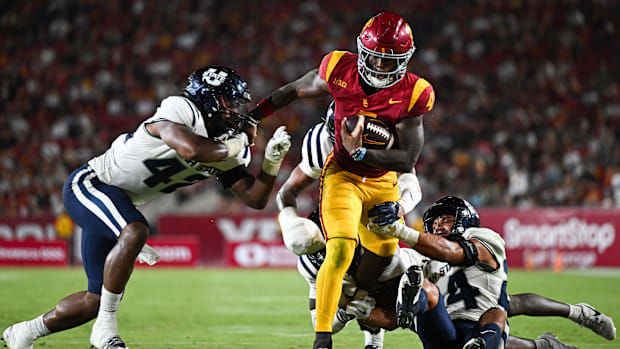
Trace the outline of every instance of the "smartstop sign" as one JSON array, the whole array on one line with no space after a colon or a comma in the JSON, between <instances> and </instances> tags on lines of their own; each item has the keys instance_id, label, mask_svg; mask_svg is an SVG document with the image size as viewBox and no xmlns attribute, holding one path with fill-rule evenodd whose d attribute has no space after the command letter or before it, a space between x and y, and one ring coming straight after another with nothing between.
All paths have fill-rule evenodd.
<instances>
[{"instance_id":1,"label":"smartstop sign","mask_svg":"<svg viewBox=\"0 0 620 349\"><path fill-rule=\"evenodd\" d=\"M591 267L620 267L620 246L616 238L616 232L620 231L620 211L616 210L572 209L535 209L521 210L499 209L488 209L480 211L482 225L493 229L502 235L505 241L509 266L516 267L523 267L548 268L559 262L564 266L580 268Z\"/></svg>"}]
</instances>

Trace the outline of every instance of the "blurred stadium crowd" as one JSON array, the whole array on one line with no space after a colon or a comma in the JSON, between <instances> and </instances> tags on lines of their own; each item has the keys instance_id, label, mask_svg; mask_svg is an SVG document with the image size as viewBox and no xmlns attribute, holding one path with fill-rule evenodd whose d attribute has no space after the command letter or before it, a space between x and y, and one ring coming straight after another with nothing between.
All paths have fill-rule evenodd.
<instances>
[{"instance_id":1,"label":"blurred stadium crowd","mask_svg":"<svg viewBox=\"0 0 620 349\"><path fill-rule=\"evenodd\" d=\"M433 83L437 96L434 110L425 117L426 142L417 168L426 204L444 193L461 195L477 206L575 206L620 207L620 66L618 62L620 23L620 2L614 0L562 1L383 1L378 5L372 0L238 1L184 1L53 0L47 1L5 1L0 6L0 216L56 214L62 211L61 188L69 172L103 151L119 133L130 131L153 112L162 98L179 92L192 70L207 64L226 64L238 70L250 84L254 104L273 89L318 66L324 53L337 48L356 52L355 39L366 19L384 9L401 14L413 27L417 49L409 69ZM265 139L279 123L285 123L294 136L294 146L279 177L281 182L300 159L299 146L307 128L319 121L330 100L297 102L261 124ZM245 211L213 179L183 190L158 209L169 211ZM308 210L317 193L310 190L302 199ZM259 139L253 153L261 160L265 141Z\"/></svg>"}]
</instances>

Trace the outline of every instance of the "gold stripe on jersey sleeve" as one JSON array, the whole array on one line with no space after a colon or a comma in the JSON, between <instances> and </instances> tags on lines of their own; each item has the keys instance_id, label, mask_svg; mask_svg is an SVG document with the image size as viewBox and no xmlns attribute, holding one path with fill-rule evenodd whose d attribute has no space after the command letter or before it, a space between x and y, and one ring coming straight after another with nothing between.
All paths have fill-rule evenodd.
<instances>
[{"instance_id":1,"label":"gold stripe on jersey sleeve","mask_svg":"<svg viewBox=\"0 0 620 349\"><path fill-rule=\"evenodd\" d=\"M428 86L430 86L429 82L422 78L419 78L416 82L414 86L409 105L408 110L410 112L418 100L420 96Z\"/></svg>"},{"instance_id":2,"label":"gold stripe on jersey sleeve","mask_svg":"<svg viewBox=\"0 0 620 349\"><path fill-rule=\"evenodd\" d=\"M326 69L326 77L325 81L329 83L329 80L331 73L341 58L347 51L333 51L332 53Z\"/></svg>"}]
</instances>

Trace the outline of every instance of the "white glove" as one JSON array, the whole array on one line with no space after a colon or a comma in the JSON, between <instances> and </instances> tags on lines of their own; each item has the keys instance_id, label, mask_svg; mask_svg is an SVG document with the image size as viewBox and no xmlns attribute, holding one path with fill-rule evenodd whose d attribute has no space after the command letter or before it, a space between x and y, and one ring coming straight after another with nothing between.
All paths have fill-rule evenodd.
<instances>
[{"instance_id":1,"label":"white glove","mask_svg":"<svg viewBox=\"0 0 620 349\"><path fill-rule=\"evenodd\" d=\"M355 282L352 277L348 274L345 274L342 284L342 295L347 297L347 301L348 303L348 299L353 298L357 291L357 286Z\"/></svg>"},{"instance_id":2,"label":"white glove","mask_svg":"<svg viewBox=\"0 0 620 349\"><path fill-rule=\"evenodd\" d=\"M347 305L345 309L347 314L351 315L361 320L366 319L370 314L375 307L376 303L375 299L369 296L365 290L359 290L351 301Z\"/></svg>"},{"instance_id":3,"label":"white glove","mask_svg":"<svg viewBox=\"0 0 620 349\"><path fill-rule=\"evenodd\" d=\"M398 181L399 189L401 193L400 197L398 201L399 206L402 208L405 215L412 211L415 207L422 199L422 194L419 182L415 173L415 168L412 173L404 173L398 176Z\"/></svg>"},{"instance_id":4,"label":"white glove","mask_svg":"<svg viewBox=\"0 0 620 349\"><path fill-rule=\"evenodd\" d=\"M138 256L138 259L140 263L145 263L151 266L155 264L156 264L160 257L158 252L153 248L149 245L145 244L140 252Z\"/></svg>"},{"instance_id":5,"label":"white glove","mask_svg":"<svg viewBox=\"0 0 620 349\"><path fill-rule=\"evenodd\" d=\"M249 145L249 140L247 135L245 132L241 132L241 133L233 135L222 142L228 149L228 153L227 158L235 157L244 149Z\"/></svg>"},{"instance_id":6,"label":"white glove","mask_svg":"<svg viewBox=\"0 0 620 349\"><path fill-rule=\"evenodd\" d=\"M281 164L291 145L290 136L286 131L286 126L280 126L274 133L270 140L269 140L265 149L265 154L262 168L265 173L272 176L277 175Z\"/></svg>"},{"instance_id":7,"label":"white glove","mask_svg":"<svg viewBox=\"0 0 620 349\"><path fill-rule=\"evenodd\" d=\"M367 225L368 230L380 234L391 236L396 238L412 247L416 244L419 238L420 233L415 230L410 228L404 224L398 221L397 221L390 224L381 226L375 223L371 222Z\"/></svg>"},{"instance_id":8,"label":"white glove","mask_svg":"<svg viewBox=\"0 0 620 349\"><path fill-rule=\"evenodd\" d=\"M314 222L307 218L299 217L296 211L293 207L289 206L283 209L278 216L278 221L280 225L284 243L288 249L297 255L310 254L315 252L325 247L325 241L319 228Z\"/></svg>"}]
</instances>

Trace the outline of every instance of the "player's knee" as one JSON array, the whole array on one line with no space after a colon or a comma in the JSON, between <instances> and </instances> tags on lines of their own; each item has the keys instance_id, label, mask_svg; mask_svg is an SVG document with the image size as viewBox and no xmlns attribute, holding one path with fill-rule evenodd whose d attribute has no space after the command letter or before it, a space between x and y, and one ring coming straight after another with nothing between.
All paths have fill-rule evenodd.
<instances>
[{"instance_id":1,"label":"player's knee","mask_svg":"<svg viewBox=\"0 0 620 349\"><path fill-rule=\"evenodd\" d=\"M488 324L492 323L496 324L503 332L507 318L507 314L503 309L499 308L493 308L488 310L481 316L480 321L480 325L481 327Z\"/></svg>"},{"instance_id":2,"label":"player's knee","mask_svg":"<svg viewBox=\"0 0 620 349\"><path fill-rule=\"evenodd\" d=\"M338 268L348 268L353 258L355 247L356 242L352 239L340 238L335 238L333 239L329 239L327 243L327 252L326 261L328 257L331 262L333 267Z\"/></svg>"},{"instance_id":3,"label":"player's knee","mask_svg":"<svg viewBox=\"0 0 620 349\"><path fill-rule=\"evenodd\" d=\"M150 233L149 229L144 223L138 222L134 222L127 225L120 234L119 239L123 241L123 243L127 244L132 247L136 247L142 248L148 238Z\"/></svg>"},{"instance_id":4,"label":"player's knee","mask_svg":"<svg viewBox=\"0 0 620 349\"><path fill-rule=\"evenodd\" d=\"M439 292L437 288L434 284L430 282L426 279L424 279L423 289L424 289L427 295L427 307L429 310L434 308L437 304L439 300Z\"/></svg>"}]
</instances>

